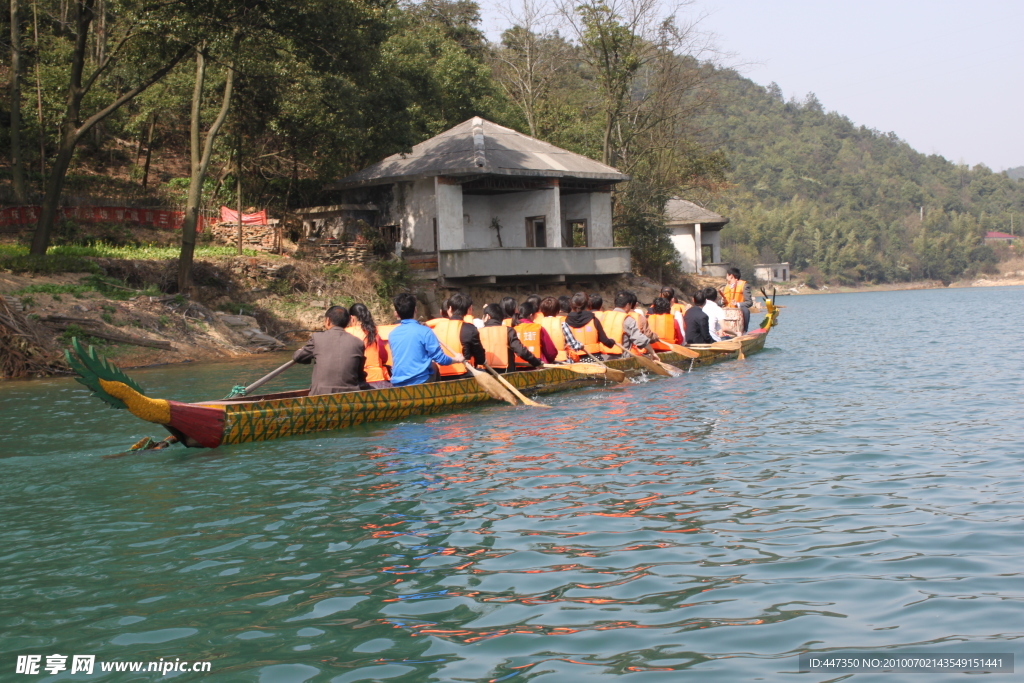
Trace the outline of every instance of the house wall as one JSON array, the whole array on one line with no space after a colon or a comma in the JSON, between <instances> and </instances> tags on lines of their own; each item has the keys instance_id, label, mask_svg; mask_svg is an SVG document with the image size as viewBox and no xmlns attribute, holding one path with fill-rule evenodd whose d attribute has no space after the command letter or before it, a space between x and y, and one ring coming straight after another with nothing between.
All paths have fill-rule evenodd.
<instances>
[{"instance_id":1,"label":"house wall","mask_svg":"<svg viewBox=\"0 0 1024 683\"><path fill-rule=\"evenodd\" d=\"M465 249L465 233L462 190L461 185L441 177L436 177L434 190L437 215L437 227L439 246L439 250Z\"/></svg>"},{"instance_id":2,"label":"house wall","mask_svg":"<svg viewBox=\"0 0 1024 683\"><path fill-rule=\"evenodd\" d=\"M552 213L552 195L558 195L557 189L524 192L474 197L474 199L487 200L486 204L482 203L477 204L482 211L478 219L474 213L470 213L470 221L476 234L489 233L488 239L493 236L495 247L497 242L495 231L490 228L491 217L497 217L501 225L502 243L504 247L526 247L526 217L545 216L547 229L547 246L553 246L551 233L553 229L560 234L557 217L561 216L559 209L557 213ZM484 241L484 237L478 237L480 241ZM484 206L490 207L484 211Z\"/></svg>"},{"instance_id":3,"label":"house wall","mask_svg":"<svg viewBox=\"0 0 1024 683\"><path fill-rule=\"evenodd\" d=\"M669 225L671 234L670 238L679 256L682 266L683 272L692 273L697 272L697 263L695 251L695 245L694 224Z\"/></svg>"},{"instance_id":4,"label":"house wall","mask_svg":"<svg viewBox=\"0 0 1024 683\"><path fill-rule=\"evenodd\" d=\"M436 205L434 197L434 179L395 183L392 202L389 210L390 218L401 226L403 248L421 251L435 251L433 231L433 221L436 216Z\"/></svg>"},{"instance_id":5,"label":"house wall","mask_svg":"<svg viewBox=\"0 0 1024 683\"><path fill-rule=\"evenodd\" d=\"M719 230L710 230L705 228L702 232L702 245L710 245L714 248L712 250L713 256L712 263L722 263L720 232Z\"/></svg>"}]
</instances>

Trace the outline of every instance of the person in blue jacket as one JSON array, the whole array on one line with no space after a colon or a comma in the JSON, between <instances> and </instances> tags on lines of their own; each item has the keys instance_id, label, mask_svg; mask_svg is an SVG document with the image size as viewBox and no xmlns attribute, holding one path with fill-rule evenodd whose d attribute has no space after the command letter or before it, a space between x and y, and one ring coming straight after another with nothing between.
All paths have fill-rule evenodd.
<instances>
[{"instance_id":1,"label":"person in blue jacket","mask_svg":"<svg viewBox=\"0 0 1024 683\"><path fill-rule=\"evenodd\" d=\"M394 300L394 307L400 321L398 327L391 331L388 339L391 349L392 363L391 386L400 387L424 383L433 380L436 373L432 363L446 365L465 362L463 354L456 354L454 358L447 355L441 347L437 338L431 329L415 320L416 302L415 296L410 293L399 293Z\"/></svg>"}]
</instances>

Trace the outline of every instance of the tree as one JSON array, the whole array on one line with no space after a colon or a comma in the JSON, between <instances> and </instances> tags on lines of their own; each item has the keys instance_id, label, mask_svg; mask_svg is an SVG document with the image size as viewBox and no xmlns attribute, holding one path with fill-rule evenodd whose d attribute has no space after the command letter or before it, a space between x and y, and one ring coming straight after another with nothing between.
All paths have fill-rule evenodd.
<instances>
[{"instance_id":1,"label":"tree","mask_svg":"<svg viewBox=\"0 0 1024 683\"><path fill-rule=\"evenodd\" d=\"M10 4L11 24L11 72L10 95L10 132L12 187L16 201L23 204L27 202L24 165L21 146L21 58L20 35L21 30L20 15L20 0L11 0Z\"/></svg>"},{"instance_id":2,"label":"tree","mask_svg":"<svg viewBox=\"0 0 1024 683\"><path fill-rule=\"evenodd\" d=\"M493 50L493 62L496 79L506 95L522 112L531 136L538 137L539 109L548 98L555 79L565 67L570 58L571 47L550 26L550 17L543 14L535 0L524 0L519 12L508 14L513 26L502 33L501 44Z\"/></svg>"},{"instance_id":3,"label":"tree","mask_svg":"<svg viewBox=\"0 0 1024 683\"><path fill-rule=\"evenodd\" d=\"M169 30L167 17L148 7L123 6L124 11L114 24L121 32L111 49L103 52L90 73L86 74L89 44L90 28L96 16L96 0L69 0L73 5L74 16L71 23L73 27L70 61L67 73L67 91L57 150L46 185L42 209L30 249L33 255L44 255L49 245L50 235L55 223L66 175L77 146L84 136L98 124L170 72L192 50L189 41L169 39L160 33ZM84 105L99 80L131 51L140 69L133 76L134 84L127 84L117 90L90 115L83 112ZM147 37L145 48L130 50Z\"/></svg>"},{"instance_id":4,"label":"tree","mask_svg":"<svg viewBox=\"0 0 1024 683\"><path fill-rule=\"evenodd\" d=\"M205 85L209 46L204 44L195 50L196 72L190 122L190 180L184 218L181 231L182 242L178 266L177 282L179 291L185 294L190 293L192 284L192 270L203 185L213 153L214 143L226 118L231 104L235 74L235 62L242 38L241 30L236 30L231 43L219 112L200 145L203 90Z\"/></svg>"}]
</instances>

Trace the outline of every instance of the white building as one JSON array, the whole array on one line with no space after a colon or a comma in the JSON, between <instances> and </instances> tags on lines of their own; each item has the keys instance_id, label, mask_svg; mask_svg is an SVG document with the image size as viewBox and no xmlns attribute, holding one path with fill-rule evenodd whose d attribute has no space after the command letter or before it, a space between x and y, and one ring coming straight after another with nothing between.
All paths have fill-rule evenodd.
<instances>
[{"instance_id":1,"label":"white building","mask_svg":"<svg viewBox=\"0 0 1024 683\"><path fill-rule=\"evenodd\" d=\"M378 226L389 228L406 253L410 252L419 264L436 255L436 276L483 283L519 278L565 281L566 277L613 275L630 271L630 249L613 247L611 193L613 185L629 178L611 167L477 117L413 147L411 153L393 155L328 187L345 191L354 207L379 206Z\"/></svg>"},{"instance_id":2,"label":"white building","mask_svg":"<svg viewBox=\"0 0 1024 683\"><path fill-rule=\"evenodd\" d=\"M692 202L677 198L671 198L666 205L666 224L670 231L672 242L681 260L684 272L723 276L728 265L722 263L719 231L727 224L729 220Z\"/></svg>"},{"instance_id":3,"label":"white building","mask_svg":"<svg viewBox=\"0 0 1024 683\"><path fill-rule=\"evenodd\" d=\"M760 280L764 282L785 282L791 279L791 271L789 262L784 262L780 263L756 264L754 268L755 276Z\"/></svg>"}]
</instances>

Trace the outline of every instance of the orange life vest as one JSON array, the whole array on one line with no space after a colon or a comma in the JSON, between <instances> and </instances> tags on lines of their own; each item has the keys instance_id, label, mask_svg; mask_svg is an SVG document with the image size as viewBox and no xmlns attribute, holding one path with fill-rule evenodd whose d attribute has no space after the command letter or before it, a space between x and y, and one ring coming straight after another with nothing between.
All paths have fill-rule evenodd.
<instances>
[{"instance_id":1,"label":"orange life vest","mask_svg":"<svg viewBox=\"0 0 1024 683\"><path fill-rule=\"evenodd\" d=\"M385 343L385 347L388 358L387 365L393 365L393 357L391 348L388 340L391 332L398 327L398 324L392 324L388 325L381 325L376 328L379 336Z\"/></svg>"},{"instance_id":2,"label":"orange life vest","mask_svg":"<svg viewBox=\"0 0 1024 683\"><path fill-rule=\"evenodd\" d=\"M461 320L440 319L432 331L438 339L448 349L442 349L450 358L454 358L453 354L462 352L462 343L460 338L462 327L465 323ZM455 363L448 365L439 365L439 373L443 376L461 375L467 372L466 366L462 363Z\"/></svg>"},{"instance_id":3,"label":"orange life vest","mask_svg":"<svg viewBox=\"0 0 1024 683\"><path fill-rule=\"evenodd\" d=\"M472 324L474 323L474 317L470 314L466 314L463 319L463 321Z\"/></svg>"},{"instance_id":4,"label":"orange life vest","mask_svg":"<svg viewBox=\"0 0 1024 683\"><path fill-rule=\"evenodd\" d=\"M382 361L376 339L372 344L367 342L366 334L358 323L357 325L348 327L345 331L360 339L364 344L364 367L367 382L373 382L389 380L391 378L387 368Z\"/></svg>"},{"instance_id":5,"label":"orange life vest","mask_svg":"<svg viewBox=\"0 0 1024 683\"><path fill-rule=\"evenodd\" d=\"M623 337L623 323L628 314L620 311L613 311L605 312L602 322L606 334L615 344L611 349L607 349L603 352L611 354L623 354L624 350L621 345Z\"/></svg>"},{"instance_id":6,"label":"orange life vest","mask_svg":"<svg viewBox=\"0 0 1024 683\"><path fill-rule=\"evenodd\" d=\"M521 323L514 328L521 342L534 356L543 361L542 353L541 334L543 327L540 323L534 322L529 323ZM518 367L532 367L528 362L516 355L515 362Z\"/></svg>"},{"instance_id":7,"label":"orange life vest","mask_svg":"<svg viewBox=\"0 0 1024 683\"><path fill-rule=\"evenodd\" d=\"M727 307L736 308L738 303L744 301L744 291L747 283L742 280L737 280L735 284L726 286L723 291L723 295L727 303Z\"/></svg>"},{"instance_id":8,"label":"orange life vest","mask_svg":"<svg viewBox=\"0 0 1024 683\"><path fill-rule=\"evenodd\" d=\"M439 317L428 320L424 323L429 328L433 329L441 322L449 319Z\"/></svg>"},{"instance_id":9,"label":"orange life vest","mask_svg":"<svg viewBox=\"0 0 1024 683\"><path fill-rule=\"evenodd\" d=\"M599 341L596 326L592 320L584 326L580 328L569 327L575 339L584 345L585 350L591 354L606 353L606 348Z\"/></svg>"},{"instance_id":10,"label":"orange life vest","mask_svg":"<svg viewBox=\"0 0 1024 683\"><path fill-rule=\"evenodd\" d=\"M687 305L679 303L671 304L671 313L676 313L685 314L688 307Z\"/></svg>"},{"instance_id":11,"label":"orange life vest","mask_svg":"<svg viewBox=\"0 0 1024 683\"><path fill-rule=\"evenodd\" d=\"M512 322L513 322L512 318L506 318L502 320L502 325L506 327L512 327Z\"/></svg>"},{"instance_id":12,"label":"orange life vest","mask_svg":"<svg viewBox=\"0 0 1024 683\"><path fill-rule=\"evenodd\" d=\"M492 325L480 328L479 333L482 345L485 351L486 362L493 368L498 369L504 369L508 367L508 328L502 325Z\"/></svg>"},{"instance_id":13,"label":"orange life vest","mask_svg":"<svg viewBox=\"0 0 1024 683\"><path fill-rule=\"evenodd\" d=\"M548 333L557 351L555 361L558 362L564 362L567 358L565 349L566 341L561 326L561 322L565 319L555 316L544 317L539 321L541 325Z\"/></svg>"},{"instance_id":14,"label":"orange life vest","mask_svg":"<svg viewBox=\"0 0 1024 683\"><path fill-rule=\"evenodd\" d=\"M545 317L543 313L539 312L535 313L533 318L533 322L537 322L539 323L542 318Z\"/></svg>"},{"instance_id":15,"label":"orange life vest","mask_svg":"<svg viewBox=\"0 0 1024 683\"><path fill-rule=\"evenodd\" d=\"M596 319L601 322L603 327L605 324L604 319L607 312L602 310L600 311L592 311Z\"/></svg>"},{"instance_id":16,"label":"orange life vest","mask_svg":"<svg viewBox=\"0 0 1024 683\"><path fill-rule=\"evenodd\" d=\"M666 351L671 350L664 343L677 344L683 343L677 338L676 331L675 319L673 315L669 314L649 314L648 320L652 330L657 336L659 340L653 344L654 348L659 351Z\"/></svg>"}]
</instances>

